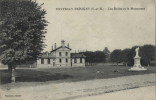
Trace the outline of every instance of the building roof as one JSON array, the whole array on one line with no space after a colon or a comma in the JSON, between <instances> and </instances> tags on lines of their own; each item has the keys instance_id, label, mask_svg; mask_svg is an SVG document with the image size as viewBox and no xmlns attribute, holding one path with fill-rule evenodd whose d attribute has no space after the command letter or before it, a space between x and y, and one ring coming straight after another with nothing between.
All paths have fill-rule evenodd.
<instances>
[{"instance_id":1,"label":"building roof","mask_svg":"<svg viewBox=\"0 0 156 100\"><path fill-rule=\"evenodd\" d=\"M54 60L55 57L52 53L48 54L50 53L46 54L42 54L40 58L48 59L49 58L53 58Z\"/></svg>"},{"instance_id":2,"label":"building roof","mask_svg":"<svg viewBox=\"0 0 156 100\"><path fill-rule=\"evenodd\" d=\"M53 52L63 47L61 46L51 51L52 52ZM65 48L70 49L68 50L73 50L71 49L70 48L65 46Z\"/></svg>"},{"instance_id":3,"label":"building roof","mask_svg":"<svg viewBox=\"0 0 156 100\"><path fill-rule=\"evenodd\" d=\"M85 58L86 56L81 53L71 53L71 58Z\"/></svg>"}]
</instances>

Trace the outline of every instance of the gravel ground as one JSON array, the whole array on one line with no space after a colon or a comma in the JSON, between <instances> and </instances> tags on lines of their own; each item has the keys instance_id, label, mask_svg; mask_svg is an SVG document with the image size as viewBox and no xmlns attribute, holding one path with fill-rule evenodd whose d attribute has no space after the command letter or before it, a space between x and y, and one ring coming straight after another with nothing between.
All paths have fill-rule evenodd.
<instances>
[{"instance_id":1,"label":"gravel ground","mask_svg":"<svg viewBox=\"0 0 156 100\"><path fill-rule=\"evenodd\" d=\"M101 79L86 81L77 82L63 83L56 83L52 84L29 87L22 87L17 89L13 88L9 90L3 89L1 89L1 96L2 100L62 100L75 99L90 96L108 93L118 91L136 88L143 87L151 86L155 85L155 74L144 74L146 75L141 75L127 76L115 78L105 79Z\"/></svg>"},{"instance_id":2,"label":"gravel ground","mask_svg":"<svg viewBox=\"0 0 156 100\"><path fill-rule=\"evenodd\" d=\"M83 98L78 98L74 100L155 100L156 96L155 94L156 90L155 91L155 86L149 86L147 87L143 87L132 89L120 91L108 93L100 95L92 96L85 97Z\"/></svg>"}]
</instances>

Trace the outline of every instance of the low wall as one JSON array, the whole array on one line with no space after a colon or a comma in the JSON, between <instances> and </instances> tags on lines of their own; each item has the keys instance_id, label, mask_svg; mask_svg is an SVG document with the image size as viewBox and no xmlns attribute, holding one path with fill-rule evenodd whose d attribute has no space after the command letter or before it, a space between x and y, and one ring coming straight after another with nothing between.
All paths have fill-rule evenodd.
<instances>
[{"instance_id":1,"label":"low wall","mask_svg":"<svg viewBox=\"0 0 156 100\"><path fill-rule=\"evenodd\" d=\"M85 67L85 64L83 63L74 63L73 62L72 67Z\"/></svg>"},{"instance_id":2,"label":"low wall","mask_svg":"<svg viewBox=\"0 0 156 100\"><path fill-rule=\"evenodd\" d=\"M37 66L33 64L28 64L30 65L15 65L15 67L24 68L36 68Z\"/></svg>"},{"instance_id":3,"label":"low wall","mask_svg":"<svg viewBox=\"0 0 156 100\"><path fill-rule=\"evenodd\" d=\"M116 67L117 63L109 62L111 63L92 63L86 62L85 65L88 66L92 66L101 65L105 65L112 66L113 65L114 66L115 65ZM118 63L118 65L122 66L124 64L122 63Z\"/></svg>"}]
</instances>

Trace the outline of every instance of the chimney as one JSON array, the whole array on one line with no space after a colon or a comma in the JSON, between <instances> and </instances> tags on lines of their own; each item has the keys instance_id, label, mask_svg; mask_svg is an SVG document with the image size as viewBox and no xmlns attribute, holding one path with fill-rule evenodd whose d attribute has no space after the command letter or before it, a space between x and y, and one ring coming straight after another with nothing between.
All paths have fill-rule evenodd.
<instances>
[{"instance_id":1,"label":"chimney","mask_svg":"<svg viewBox=\"0 0 156 100\"><path fill-rule=\"evenodd\" d=\"M67 46L69 49L69 42Z\"/></svg>"},{"instance_id":2,"label":"chimney","mask_svg":"<svg viewBox=\"0 0 156 100\"><path fill-rule=\"evenodd\" d=\"M48 52L46 51L47 56L48 54Z\"/></svg>"},{"instance_id":3,"label":"chimney","mask_svg":"<svg viewBox=\"0 0 156 100\"><path fill-rule=\"evenodd\" d=\"M56 48L56 42L55 44L55 50Z\"/></svg>"},{"instance_id":4,"label":"chimney","mask_svg":"<svg viewBox=\"0 0 156 100\"><path fill-rule=\"evenodd\" d=\"M63 40L61 40L61 45L64 49L65 47L65 41Z\"/></svg>"},{"instance_id":5,"label":"chimney","mask_svg":"<svg viewBox=\"0 0 156 100\"><path fill-rule=\"evenodd\" d=\"M53 44L52 46L52 51L53 49Z\"/></svg>"}]
</instances>

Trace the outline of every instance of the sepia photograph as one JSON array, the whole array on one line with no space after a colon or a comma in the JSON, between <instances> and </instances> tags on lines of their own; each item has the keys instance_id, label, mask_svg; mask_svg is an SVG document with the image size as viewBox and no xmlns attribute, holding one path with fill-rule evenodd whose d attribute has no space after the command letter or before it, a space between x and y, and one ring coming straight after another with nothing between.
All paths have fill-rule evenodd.
<instances>
[{"instance_id":1,"label":"sepia photograph","mask_svg":"<svg viewBox=\"0 0 156 100\"><path fill-rule=\"evenodd\" d=\"M156 53L155 44L155 0L0 0L0 100L155 100L156 96L156 82L155 51Z\"/></svg>"}]
</instances>

